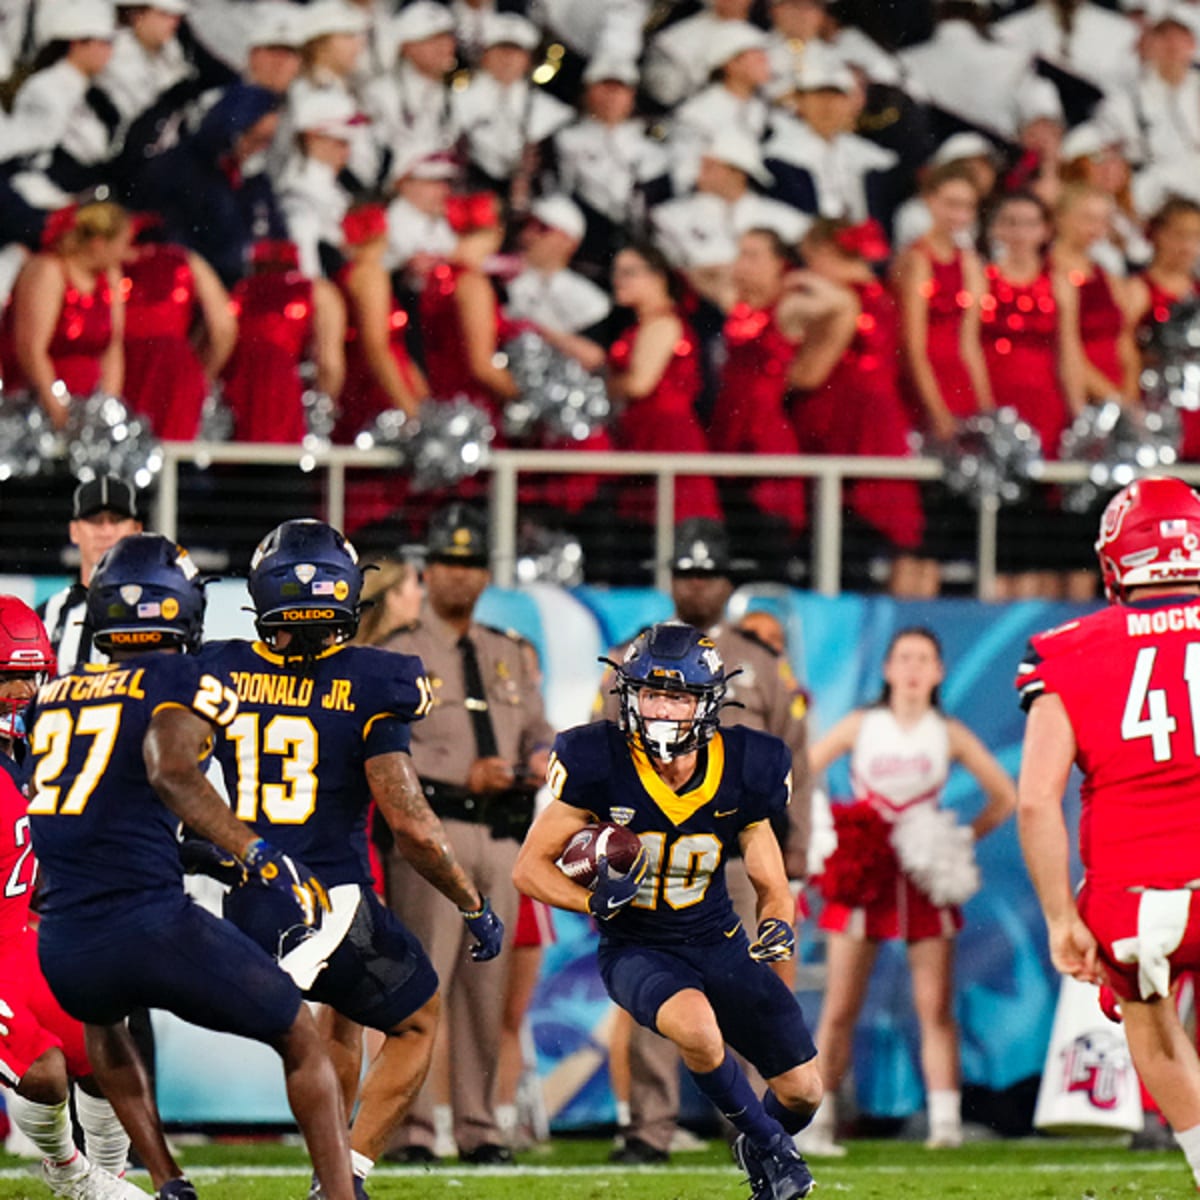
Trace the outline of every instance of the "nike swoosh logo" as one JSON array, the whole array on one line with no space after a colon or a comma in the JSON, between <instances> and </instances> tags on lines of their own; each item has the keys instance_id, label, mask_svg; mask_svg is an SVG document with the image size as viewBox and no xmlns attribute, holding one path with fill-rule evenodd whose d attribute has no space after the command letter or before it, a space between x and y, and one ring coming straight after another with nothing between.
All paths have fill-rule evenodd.
<instances>
[{"instance_id":1,"label":"nike swoosh logo","mask_svg":"<svg viewBox=\"0 0 1200 1200\"><path fill-rule=\"evenodd\" d=\"M714 817L717 818L725 817L733 814L737 812L739 808L735 807L729 810L714 812Z\"/></svg>"},{"instance_id":2,"label":"nike swoosh logo","mask_svg":"<svg viewBox=\"0 0 1200 1200\"><path fill-rule=\"evenodd\" d=\"M724 932L724 936L728 939L736 935L741 928L741 922L739 921L730 931Z\"/></svg>"}]
</instances>

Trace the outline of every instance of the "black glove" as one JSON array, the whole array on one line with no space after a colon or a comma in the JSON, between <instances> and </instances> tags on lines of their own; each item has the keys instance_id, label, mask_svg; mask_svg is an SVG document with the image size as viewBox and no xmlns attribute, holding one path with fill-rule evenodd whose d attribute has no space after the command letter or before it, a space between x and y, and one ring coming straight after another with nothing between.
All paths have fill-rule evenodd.
<instances>
[{"instance_id":1,"label":"black glove","mask_svg":"<svg viewBox=\"0 0 1200 1200\"><path fill-rule=\"evenodd\" d=\"M749 946L749 955L755 961L771 963L792 958L795 946L795 934L791 924L779 918L766 918L759 923L756 940Z\"/></svg>"},{"instance_id":2,"label":"black glove","mask_svg":"<svg viewBox=\"0 0 1200 1200\"><path fill-rule=\"evenodd\" d=\"M476 944L470 949L470 956L474 962L483 962L495 958L501 951L503 945L504 925L494 912L489 900L485 897L480 908L473 912L460 911L468 930L476 940Z\"/></svg>"},{"instance_id":3,"label":"black glove","mask_svg":"<svg viewBox=\"0 0 1200 1200\"><path fill-rule=\"evenodd\" d=\"M324 914L330 911L330 902L326 889L310 870L260 838L254 841L243 856L242 863L249 876L276 890L292 896L301 912L305 926L319 927Z\"/></svg>"},{"instance_id":4,"label":"black glove","mask_svg":"<svg viewBox=\"0 0 1200 1200\"><path fill-rule=\"evenodd\" d=\"M180 860L186 875L202 874L228 886L235 887L245 882L246 872L235 856L221 849L205 839L193 837L185 837L179 849Z\"/></svg>"},{"instance_id":5,"label":"black glove","mask_svg":"<svg viewBox=\"0 0 1200 1200\"><path fill-rule=\"evenodd\" d=\"M612 873L608 859L604 856L599 860L596 880L588 904L590 914L600 920L609 920L635 898L648 869L648 859L644 846L639 852L628 872L622 875Z\"/></svg>"}]
</instances>

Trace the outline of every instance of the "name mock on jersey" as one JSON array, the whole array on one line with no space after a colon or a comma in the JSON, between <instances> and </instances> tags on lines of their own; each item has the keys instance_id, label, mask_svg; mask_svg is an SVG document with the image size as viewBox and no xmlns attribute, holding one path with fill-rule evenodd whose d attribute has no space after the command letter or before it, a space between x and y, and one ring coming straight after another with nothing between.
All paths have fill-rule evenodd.
<instances>
[{"instance_id":1,"label":"name mock on jersey","mask_svg":"<svg viewBox=\"0 0 1200 1200\"><path fill-rule=\"evenodd\" d=\"M111 668L94 674L65 676L43 685L38 691L38 704L43 707L68 700L79 702L114 696L128 696L134 699L145 699L141 684L146 671L142 667L135 670L120 670Z\"/></svg>"},{"instance_id":2,"label":"name mock on jersey","mask_svg":"<svg viewBox=\"0 0 1200 1200\"><path fill-rule=\"evenodd\" d=\"M277 673L238 671L229 671L240 703L283 707L304 708L311 706L314 690L314 680L309 677ZM356 706L351 698L352 681L340 678L329 681L329 690L320 699L322 709L354 713Z\"/></svg>"},{"instance_id":3,"label":"name mock on jersey","mask_svg":"<svg viewBox=\"0 0 1200 1200\"><path fill-rule=\"evenodd\" d=\"M1165 633L1171 631L1200 630L1200 606L1192 604L1185 606L1158 609L1148 612L1131 612L1127 614L1127 636L1142 636Z\"/></svg>"}]
</instances>

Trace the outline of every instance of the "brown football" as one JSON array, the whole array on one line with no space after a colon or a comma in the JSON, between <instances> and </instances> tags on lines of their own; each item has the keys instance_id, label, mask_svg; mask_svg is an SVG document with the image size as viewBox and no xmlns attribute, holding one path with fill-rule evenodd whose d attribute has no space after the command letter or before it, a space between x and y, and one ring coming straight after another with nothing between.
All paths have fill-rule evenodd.
<instances>
[{"instance_id":1,"label":"brown football","mask_svg":"<svg viewBox=\"0 0 1200 1200\"><path fill-rule=\"evenodd\" d=\"M631 868L641 847L641 841L637 835L624 826L613 823L601 823L587 826L577 832L568 842L561 853L558 865L569 878L590 890L595 886L600 858L606 858L614 872L624 874Z\"/></svg>"}]
</instances>

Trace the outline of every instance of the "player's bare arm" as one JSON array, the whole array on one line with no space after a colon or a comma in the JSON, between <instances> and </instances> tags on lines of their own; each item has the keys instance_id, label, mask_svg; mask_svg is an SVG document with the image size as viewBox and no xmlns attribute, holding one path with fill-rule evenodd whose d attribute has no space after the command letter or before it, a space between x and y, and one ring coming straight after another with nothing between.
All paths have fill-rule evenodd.
<instances>
[{"instance_id":1,"label":"player's bare arm","mask_svg":"<svg viewBox=\"0 0 1200 1200\"><path fill-rule=\"evenodd\" d=\"M169 810L196 834L242 860L256 838L254 832L234 816L222 798L200 770L199 763L207 751L214 730L207 721L184 708L171 706L160 709L150 722L143 745L143 754L149 782Z\"/></svg>"},{"instance_id":2,"label":"player's bare arm","mask_svg":"<svg viewBox=\"0 0 1200 1200\"><path fill-rule=\"evenodd\" d=\"M1081 919L1076 906L1069 876L1069 841L1062 806L1070 769L1076 754L1076 741L1065 706L1057 695L1047 693L1032 703L1027 720L1018 788L1017 818L1020 841L1025 861L1047 922L1052 960L1057 970L1086 982L1099 982L1096 940Z\"/></svg>"},{"instance_id":3,"label":"player's bare arm","mask_svg":"<svg viewBox=\"0 0 1200 1200\"><path fill-rule=\"evenodd\" d=\"M951 758L962 765L973 777L983 790L987 801L984 807L971 823L972 833L977 841L1006 821L1017 808L1017 792L1013 780L975 734L959 721L951 719L948 723L948 729Z\"/></svg>"},{"instance_id":4,"label":"player's bare arm","mask_svg":"<svg viewBox=\"0 0 1200 1200\"><path fill-rule=\"evenodd\" d=\"M370 791L402 854L422 876L464 912L476 912L484 905L481 896L458 862L440 820L428 803L409 755L403 751L372 756L364 765Z\"/></svg>"},{"instance_id":5,"label":"player's bare arm","mask_svg":"<svg viewBox=\"0 0 1200 1200\"><path fill-rule=\"evenodd\" d=\"M758 898L757 910L759 922L776 917L790 925L794 914L794 906L782 855L776 836L769 822L761 821L743 830L739 836L739 843L746 870Z\"/></svg>"},{"instance_id":6,"label":"player's bare arm","mask_svg":"<svg viewBox=\"0 0 1200 1200\"><path fill-rule=\"evenodd\" d=\"M590 894L587 889L571 880L557 867L556 861L570 838L594 819L591 813L554 799L535 820L521 847L513 872L514 885L524 894L558 908L584 913L588 913Z\"/></svg>"}]
</instances>

